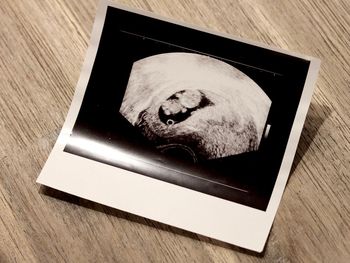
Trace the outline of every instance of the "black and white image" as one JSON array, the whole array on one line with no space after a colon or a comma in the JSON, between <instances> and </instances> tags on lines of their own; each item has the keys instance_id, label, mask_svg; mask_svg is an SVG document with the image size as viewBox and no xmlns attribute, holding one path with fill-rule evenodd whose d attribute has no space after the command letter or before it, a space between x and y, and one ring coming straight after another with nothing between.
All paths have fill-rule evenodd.
<instances>
[{"instance_id":1,"label":"black and white image","mask_svg":"<svg viewBox=\"0 0 350 263\"><path fill-rule=\"evenodd\" d=\"M139 129L147 139L153 142L160 152L173 155L196 162L200 160L215 159L257 150L262 136L271 103L270 99L256 83L243 73L228 64L208 56L190 53L166 53L145 58L134 63L132 69L120 112L131 124Z\"/></svg>"},{"instance_id":2,"label":"black and white image","mask_svg":"<svg viewBox=\"0 0 350 263\"><path fill-rule=\"evenodd\" d=\"M37 181L42 184L106 205L256 251L262 251L286 183L310 101L319 66L317 59L238 39L173 21L142 11L132 10L103 0L100 5L93 31L91 41L68 116L53 150Z\"/></svg>"},{"instance_id":3,"label":"black and white image","mask_svg":"<svg viewBox=\"0 0 350 263\"><path fill-rule=\"evenodd\" d=\"M213 196L263 210L267 207L283 156L300 98L309 65L308 61L244 43L116 9L107 9L106 18L95 60L81 107L69 139L65 148L66 152L125 169L150 177ZM120 153L126 156L120 159Z\"/></svg>"}]
</instances>

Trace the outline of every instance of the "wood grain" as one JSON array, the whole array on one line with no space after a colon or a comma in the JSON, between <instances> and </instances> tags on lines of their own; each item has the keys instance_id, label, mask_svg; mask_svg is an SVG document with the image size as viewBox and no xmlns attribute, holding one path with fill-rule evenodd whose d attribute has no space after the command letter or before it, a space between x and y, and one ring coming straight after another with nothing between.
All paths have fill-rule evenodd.
<instances>
[{"instance_id":1,"label":"wood grain","mask_svg":"<svg viewBox=\"0 0 350 263\"><path fill-rule=\"evenodd\" d=\"M140 0L118 1L126 5L146 10L192 24L212 29L321 58L322 63L317 85L299 144L291 175L264 252L257 254L226 244L58 192L40 187L35 181L56 139L69 107L85 54L98 1L58 0L0 0L0 206L0 262L274 262L350 262L350 55L350 2L346 0L279 0L240 1L196 0Z\"/></svg>"}]
</instances>

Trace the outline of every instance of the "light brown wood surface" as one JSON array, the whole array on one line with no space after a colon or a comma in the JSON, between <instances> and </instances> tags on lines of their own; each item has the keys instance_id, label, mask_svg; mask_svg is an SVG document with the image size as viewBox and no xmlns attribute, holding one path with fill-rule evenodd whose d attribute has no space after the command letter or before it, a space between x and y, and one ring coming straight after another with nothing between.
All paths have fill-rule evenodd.
<instances>
[{"instance_id":1,"label":"light brown wood surface","mask_svg":"<svg viewBox=\"0 0 350 263\"><path fill-rule=\"evenodd\" d=\"M208 0L140 0L118 1L126 5L146 10L181 21L320 58L322 63L315 91L300 141L290 177L264 252L257 254L201 236L171 227L39 186L34 182L44 164L62 126L70 104L86 51L98 2L97 0L0 0L0 262L350 262L350 48L350 1L346 0L264 0L230 1Z\"/></svg>"}]
</instances>

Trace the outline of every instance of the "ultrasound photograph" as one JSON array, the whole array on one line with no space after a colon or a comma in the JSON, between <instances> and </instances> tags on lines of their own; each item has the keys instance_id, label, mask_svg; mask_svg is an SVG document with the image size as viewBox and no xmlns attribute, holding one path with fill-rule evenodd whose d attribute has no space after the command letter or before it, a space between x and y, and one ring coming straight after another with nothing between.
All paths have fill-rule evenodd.
<instances>
[{"instance_id":1,"label":"ultrasound photograph","mask_svg":"<svg viewBox=\"0 0 350 263\"><path fill-rule=\"evenodd\" d=\"M152 56L136 61L133 65L120 112L132 125L139 129L142 134L162 153L184 158L193 161L215 159L257 150L262 136L271 103L270 99L257 84L246 75L229 64L208 56L190 53L166 53Z\"/></svg>"},{"instance_id":2,"label":"ultrasound photograph","mask_svg":"<svg viewBox=\"0 0 350 263\"><path fill-rule=\"evenodd\" d=\"M79 112L64 151L94 161L134 172L139 176L144 176L191 190L263 211L267 208L281 165L309 68L310 61L251 44L120 9L108 7L96 55Z\"/></svg>"}]
</instances>

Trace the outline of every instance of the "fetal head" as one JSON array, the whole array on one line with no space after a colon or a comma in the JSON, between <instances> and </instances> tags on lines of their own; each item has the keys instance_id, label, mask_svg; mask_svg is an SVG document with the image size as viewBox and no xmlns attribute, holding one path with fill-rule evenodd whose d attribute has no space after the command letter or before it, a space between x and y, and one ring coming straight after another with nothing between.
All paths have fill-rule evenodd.
<instances>
[{"instance_id":1,"label":"fetal head","mask_svg":"<svg viewBox=\"0 0 350 263\"><path fill-rule=\"evenodd\" d=\"M197 110L204 107L208 106L212 104L201 91L197 90L182 90L172 95L162 103L159 109L159 117L161 121L167 125L172 125L185 120L190 116Z\"/></svg>"}]
</instances>

